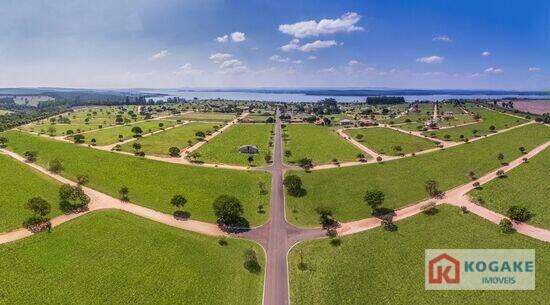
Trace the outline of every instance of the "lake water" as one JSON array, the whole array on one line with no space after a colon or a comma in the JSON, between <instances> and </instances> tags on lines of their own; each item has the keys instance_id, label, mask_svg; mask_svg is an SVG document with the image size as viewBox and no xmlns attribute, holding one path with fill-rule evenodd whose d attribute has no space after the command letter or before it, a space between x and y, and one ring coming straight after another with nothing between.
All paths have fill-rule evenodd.
<instances>
[{"instance_id":1,"label":"lake water","mask_svg":"<svg viewBox=\"0 0 550 305\"><path fill-rule=\"evenodd\" d=\"M253 101L293 102L315 102L325 98L334 98L340 102L364 102L367 97L351 96L326 96L310 95L290 93L268 93L246 92L222 91L155 91L151 93L158 93L167 94L168 96L153 98L155 101L167 99L169 97L176 97L188 99L198 98L199 99L216 99L218 98L230 100ZM410 95L404 97L407 102L413 102L417 100L442 101L448 99L473 99L478 98L483 99L514 98L512 97L525 98L549 99L549 96L529 95L442 95Z\"/></svg>"}]
</instances>

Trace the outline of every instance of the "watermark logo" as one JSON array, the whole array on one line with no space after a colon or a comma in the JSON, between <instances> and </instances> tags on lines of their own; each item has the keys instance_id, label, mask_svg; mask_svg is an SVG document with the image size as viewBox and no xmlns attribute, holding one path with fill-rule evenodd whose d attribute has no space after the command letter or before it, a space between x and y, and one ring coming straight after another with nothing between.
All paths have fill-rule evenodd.
<instances>
[{"instance_id":1,"label":"watermark logo","mask_svg":"<svg viewBox=\"0 0 550 305\"><path fill-rule=\"evenodd\" d=\"M535 250L528 249L425 249L425 289L430 290L535 290Z\"/></svg>"}]
</instances>

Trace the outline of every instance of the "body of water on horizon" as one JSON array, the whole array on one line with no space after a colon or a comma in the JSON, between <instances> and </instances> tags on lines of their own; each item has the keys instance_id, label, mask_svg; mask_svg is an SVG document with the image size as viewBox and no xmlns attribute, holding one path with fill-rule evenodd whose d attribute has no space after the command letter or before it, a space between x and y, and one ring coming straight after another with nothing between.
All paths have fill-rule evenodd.
<instances>
[{"instance_id":1,"label":"body of water on horizon","mask_svg":"<svg viewBox=\"0 0 550 305\"><path fill-rule=\"evenodd\" d=\"M149 91L152 93L167 94L164 96L151 98L156 101L161 100L165 100L170 97L177 97L191 100L195 98L201 99L221 99L247 101L294 102L315 102L325 98L334 98L340 102L365 102L367 97L355 96L351 96L309 95L297 93L269 93L247 92L225 91L157 91ZM413 102L418 100L429 101L440 101L450 99L490 99L511 98L548 99L550 96L532 95L404 95L405 102Z\"/></svg>"}]
</instances>

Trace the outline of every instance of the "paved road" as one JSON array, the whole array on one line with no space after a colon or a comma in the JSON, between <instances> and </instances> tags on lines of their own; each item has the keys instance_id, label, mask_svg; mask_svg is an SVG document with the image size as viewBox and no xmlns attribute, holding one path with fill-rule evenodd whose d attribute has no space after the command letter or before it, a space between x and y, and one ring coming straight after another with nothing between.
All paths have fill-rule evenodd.
<instances>
[{"instance_id":1,"label":"paved road","mask_svg":"<svg viewBox=\"0 0 550 305\"><path fill-rule=\"evenodd\" d=\"M261 227L242 234L246 238L254 240L261 244L267 252L264 289L264 305L289 305L289 288L287 258L287 254L290 248L295 244L306 239L318 238L324 236L325 232L320 229L313 229L307 230L299 229L287 223L285 216L285 202L283 180L285 169L282 158L281 122L279 118L279 110L276 114L274 152L273 163L271 167L272 179L272 184L270 210L270 218L268 223Z\"/></svg>"}]
</instances>

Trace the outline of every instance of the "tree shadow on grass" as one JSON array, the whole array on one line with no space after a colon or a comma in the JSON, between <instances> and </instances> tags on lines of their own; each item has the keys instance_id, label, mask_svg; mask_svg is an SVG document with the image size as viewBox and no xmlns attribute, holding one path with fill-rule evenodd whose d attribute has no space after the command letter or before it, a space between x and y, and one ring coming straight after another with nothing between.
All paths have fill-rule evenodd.
<instances>
[{"instance_id":1,"label":"tree shadow on grass","mask_svg":"<svg viewBox=\"0 0 550 305\"><path fill-rule=\"evenodd\" d=\"M185 221L190 219L191 215L191 213L186 211L175 211L173 214L174 218L177 220Z\"/></svg>"},{"instance_id":2,"label":"tree shadow on grass","mask_svg":"<svg viewBox=\"0 0 550 305\"><path fill-rule=\"evenodd\" d=\"M249 221L245 218L244 217L240 217L240 219L235 222L231 224L227 224L218 222L218 227L223 231L227 233L238 234L238 233L242 233L250 231L250 225Z\"/></svg>"},{"instance_id":3,"label":"tree shadow on grass","mask_svg":"<svg viewBox=\"0 0 550 305\"><path fill-rule=\"evenodd\" d=\"M383 207L379 208L376 209L376 210L372 212L372 216L376 217L377 218L382 219L387 217L390 216L392 217L396 215L394 209L387 208Z\"/></svg>"}]
</instances>

